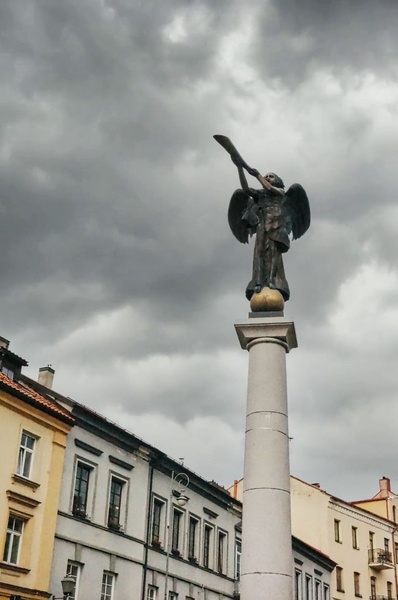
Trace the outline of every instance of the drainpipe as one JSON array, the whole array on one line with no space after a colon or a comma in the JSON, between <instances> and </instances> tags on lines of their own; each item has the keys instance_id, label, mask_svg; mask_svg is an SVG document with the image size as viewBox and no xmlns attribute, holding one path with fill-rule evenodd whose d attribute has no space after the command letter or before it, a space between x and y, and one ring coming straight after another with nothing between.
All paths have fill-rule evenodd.
<instances>
[{"instance_id":1,"label":"drainpipe","mask_svg":"<svg viewBox=\"0 0 398 600\"><path fill-rule=\"evenodd\" d=\"M151 461L149 482L148 491L147 509L146 530L146 537L145 550L143 570L142 587L142 600L145 600L146 583L147 579L148 563L149 542L150 534L150 521L151 515L152 495L153 487L154 465L153 461Z\"/></svg>"}]
</instances>

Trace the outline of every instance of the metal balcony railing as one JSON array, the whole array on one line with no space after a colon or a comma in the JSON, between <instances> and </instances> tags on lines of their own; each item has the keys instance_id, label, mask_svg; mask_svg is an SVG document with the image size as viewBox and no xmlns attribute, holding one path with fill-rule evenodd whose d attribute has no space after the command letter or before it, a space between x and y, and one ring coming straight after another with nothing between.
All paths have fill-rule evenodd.
<instances>
[{"instance_id":1,"label":"metal balcony railing","mask_svg":"<svg viewBox=\"0 0 398 600\"><path fill-rule=\"evenodd\" d=\"M384 549L370 549L368 552L368 561L370 566L377 569L390 568L393 566L392 559L392 553Z\"/></svg>"}]
</instances>

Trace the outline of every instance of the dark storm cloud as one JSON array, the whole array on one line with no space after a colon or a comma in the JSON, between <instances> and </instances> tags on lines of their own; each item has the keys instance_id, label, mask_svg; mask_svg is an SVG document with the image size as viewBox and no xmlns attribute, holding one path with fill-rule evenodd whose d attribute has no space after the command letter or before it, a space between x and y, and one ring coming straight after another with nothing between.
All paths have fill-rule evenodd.
<instances>
[{"instance_id":1,"label":"dark storm cloud","mask_svg":"<svg viewBox=\"0 0 398 600\"><path fill-rule=\"evenodd\" d=\"M206 77L218 41L221 12L213 13L204 3L191 3L190 8L197 11L200 28L180 44L173 44L163 31L186 11L186 3L154 5L148 2L133 10L130 3L66 3L39 2L20 12L15 4L3 5L4 48L7 65L12 65L10 86L13 90L12 102L19 108L4 134L4 147L10 158L3 164L1 182L1 207L7 214L7 220L2 220L1 237L8 258L16 267L7 271L5 283L9 292L13 284L55 281L58 289L86 285L91 282L106 288L107 298L121 302L132 297L157 299L161 293L163 306L173 303L183 287L192 308L200 293L211 288L202 278L215 279L217 275L205 274L206 264L196 265L197 259L187 254L182 265L181 245L188 246L192 231L188 226L200 220L195 207L200 205L202 192L192 191L170 171L172 165L184 160L184 152L203 138L201 118L195 118L186 104L190 86ZM51 294L53 307L67 314L64 325L72 327L76 304L68 305L68 294ZM29 315L41 317L39 296L36 312L31 298ZM196 275L188 285L182 283L193 271ZM84 314L90 308L84 301L78 308ZM223 8L223 24L228 23L228 8ZM40 228L31 226L35 220L40 220ZM131 260L138 252L140 260Z\"/></svg>"},{"instance_id":2,"label":"dark storm cloud","mask_svg":"<svg viewBox=\"0 0 398 600\"><path fill-rule=\"evenodd\" d=\"M317 69L325 68L329 69L348 85L351 78L359 72L374 72L393 78L397 77L397 58L398 52L395 33L398 25L398 15L396 3L392 0L382 0L378 2L367 0L324 2L313 0L279 0L270 3L268 10L263 10L258 21L258 27L253 46L253 52L261 74L289 86L297 87Z\"/></svg>"},{"instance_id":3,"label":"dark storm cloud","mask_svg":"<svg viewBox=\"0 0 398 600\"><path fill-rule=\"evenodd\" d=\"M312 227L303 239L293 243L285 265L293 296L285 311L296 318L300 348L288 358L292 432L292 462L297 474L317 481L320 468L331 483L342 462L357 470L360 459L354 444L365 450L366 420L381 396L384 410L393 410L395 340L398 216L395 207L398 97L395 36L398 14L395 2L249 2L244 5L229 1L67 1L39 0L26 4L3 2L0 8L2 98L0 104L0 238L3 323L1 334L12 339L12 350L29 358L31 376L48 361L56 367L56 388L126 424L138 434L165 450L189 458L193 466L226 484L241 475L241 454L247 355L239 349L232 323L248 314L243 292L250 276L252 247L242 246L231 237L225 217L229 198L239 181L226 153L212 140L213 133L229 134L252 166L276 169L288 185L298 180L307 189L312 206ZM343 423L352 424L354 410L359 423L351 427L344 458L334 449ZM390 331L390 340L379 341L379 329ZM385 362L391 374L378 383ZM210 468L212 448L220 459ZM193 449L189 457L177 444ZM319 425L328 420L326 434ZM372 461L372 476L379 467Z\"/></svg>"}]
</instances>

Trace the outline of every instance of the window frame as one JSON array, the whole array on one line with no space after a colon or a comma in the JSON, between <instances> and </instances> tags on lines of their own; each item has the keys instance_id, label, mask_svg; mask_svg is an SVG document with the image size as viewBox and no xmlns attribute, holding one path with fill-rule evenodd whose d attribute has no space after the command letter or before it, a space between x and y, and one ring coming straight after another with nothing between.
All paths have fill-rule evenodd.
<instances>
[{"instance_id":1,"label":"window frame","mask_svg":"<svg viewBox=\"0 0 398 600\"><path fill-rule=\"evenodd\" d=\"M108 571L104 570L103 573L101 587L101 600L113 600L114 596L116 576L115 573ZM110 583L106 579L111 578ZM110 595L108 588L110 585ZM104 588L105 585L105 590Z\"/></svg>"},{"instance_id":2,"label":"window frame","mask_svg":"<svg viewBox=\"0 0 398 600\"><path fill-rule=\"evenodd\" d=\"M241 566L242 544L242 540L239 538L235 538L235 560L234 571L235 579L239 581L240 581L241 570Z\"/></svg>"},{"instance_id":3,"label":"window frame","mask_svg":"<svg viewBox=\"0 0 398 600\"><path fill-rule=\"evenodd\" d=\"M328 584L324 583L323 584L323 600L330 600L330 587Z\"/></svg>"},{"instance_id":4,"label":"window frame","mask_svg":"<svg viewBox=\"0 0 398 600\"><path fill-rule=\"evenodd\" d=\"M5 544L4 545L2 562L9 565L18 566L20 562L22 543L26 520L10 512L7 524ZM18 531L10 525L11 521L18 522L21 524L21 530ZM15 561L11 560L15 551L15 544L17 547Z\"/></svg>"},{"instance_id":5,"label":"window frame","mask_svg":"<svg viewBox=\"0 0 398 600\"><path fill-rule=\"evenodd\" d=\"M354 584L354 596L357 597L361 597L361 593L360 588L361 588L360 581L360 573L358 572L353 572Z\"/></svg>"},{"instance_id":6,"label":"window frame","mask_svg":"<svg viewBox=\"0 0 398 600\"><path fill-rule=\"evenodd\" d=\"M358 539L358 527L352 526L352 545L353 549L359 550Z\"/></svg>"},{"instance_id":7,"label":"window frame","mask_svg":"<svg viewBox=\"0 0 398 600\"><path fill-rule=\"evenodd\" d=\"M309 573L305 573L304 581L305 589L305 600L313 600L313 577Z\"/></svg>"},{"instance_id":8,"label":"window frame","mask_svg":"<svg viewBox=\"0 0 398 600\"><path fill-rule=\"evenodd\" d=\"M302 600L303 598L303 594L302 583L303 579L301 570L296 568L294 572L294 596L295 600Z\"/></svg>"},{"instance_id":9,"label":"window frame","mask_svg":"<svg viewBox=\"0 0 398 600\"><path fill-rule=\"evenodd\" d=\"M192 562L198 562L198 553L200 534L200 518L190 513L188 517L188 559Z\"/></svg>"},{"instance_id":10,"label":"window frame","mask_svg":"<svg viewBox=\"0 0 398 600\"><path fill-rule=\"evenodd\" d=\"M343 568L339 566L336 566L336 591L340 592L344 592L343 570Z\"/></svg>"},{"instance_id":11,"label":"window frame","mask_svg":"<svg viewBox=\"0 0 398 600\"><path fill-rule=\"evenodd\" d=\"M213 570L214 548L214 527L207 522L205 522L203 532L203 544L202 561L203 567L208 569Z\"/></svg>"},{"instance_id":12,"label":"window frame","mask_svg":"<svg viewBox=\"0 0 398 600\"><path fill-rule=\"evenodd\" d=\"M91 492L94 469L93 465L77 457L75 466L74 475L72 506L72 512L74 516L85 518L89 515L90 501ZM78 475L78 470L84 471L88 474L87 481L80 477L79 478L79 489L77 489ZM81 482L84 482L86 487L85 494L83 501L81 500L82 496L81 491Z\"/></svg>"},{"instance_id":13,"label":"window frame","mask_svg":"<svg viewBox=\"0 0 398 600\"><path fill-rule=\"evenodd\" d=\"M26 430L24 428L21 433L19 447L18 458L17 462L16 475L23 478L27 480L31 480L31 478L36 450L37 444L39 437ZM24 436L33 440L33 446L34 447L30 448L23 444L23 440ZM27 475L24 473L27 460L27 456L29 456L28 462L29 462L28 467L29 471Z\"/></svg>"},{"instance_id":14,"label":"window frame","mask_svg":"<svg viewBox=\"0 0 398 600\"><path fill-rule=\"evenodd\" d=\"M225 530L219 529L217 531L217 572L220 574L227 575L227 565L228 543L228 534Z\"/></svg>"},{"instance_id":15,"label":"window frame","mask_svg":"<svg viewBox=\"0 0 398 600\"><path fill-rule=\"evenodd\" d=\"M335 542L340 543L342 543L341 530L341 521L337 519L334 519L334 534Z\"/></svg>"},{"instance_id":16,"label":"window frame","mask_svg":"<svg viewBox=\"0 0 398 600\"><path fill-rule=\"evenodd\" d=\"M160 547L164 546L165 537L164 534L165 514L166 510L166 501L161 498L157 496L153 496L152 505L151 530L151 545L156 547ZM158 522L155 523L155 519L158 515ZM155 534L155 526L159 530ZM160 507L158 511L154 508L157 506Z\"/></svg>"},{"instance_id":17,"label":"window frame","mask_svg":"<svg viewBox=\"0 0 398 600\"><path fill-rule=\"evenodd\" d=\"M320 579L315 578L314 583L314 600L322 600L322 583Z\"/></svg>"},{"instance_id":18,"label":"window frame","mask_svg":"<svg viewBox=\"0 0 398 600\"><path fill-rule=\"evenodd\" d=\"M371 576L370 579L370 599L372 600L374 599L375 600L377 596L377 591L376 582L377 578L375 576Z\"/></svg>"},{"instance_id":19,"label":"window frame","mask_svg":"<svg viewBox=\"0 0 398 600\"><path fill-rule=\"evenodd\" d=\"M155 586L149 583L147 587L146 600L157 600L157 598L158 588Z\"/></svg>"},{"instance_id":20,"label":"window frame","mask_svg":"<svg viewBox=\"0 0 398 600\"><path fill-rule=\"evenodd\" d=\"M171 553L176 556L182 556L182 538L183 522L184 512L172 504L171 534Z\"/></svg>"},{"instance_id":21,"label":"window frame","mask_svg":"<svg viewBox=\"0 0 398 600\"><path fill-rule=\"evenodd\" d=\"M106 511L106 518L105 523L109 530L116 532L124 531L126 523L129 480L118 473L114 471L110 471L109 476L108 491ZM116 482L121 484L120 502L119 506L111 501L113 493L112 490L112 482ZM115 510L116 507L119 510Z\"/></svg>"},{"instance_id":22,"label":"window frame","mask_svg":"<svg viewBox=\"0 0 398 600\"><path fill-rule=\"evenodd\" d=\"M66 575L75 579L75 588L74 593L68 596L68 600L78 600L80 579L82 568L82 564L68 558L66 570ZM76 568L76 576L71 571Z\"/></svg>"}]
</instances>

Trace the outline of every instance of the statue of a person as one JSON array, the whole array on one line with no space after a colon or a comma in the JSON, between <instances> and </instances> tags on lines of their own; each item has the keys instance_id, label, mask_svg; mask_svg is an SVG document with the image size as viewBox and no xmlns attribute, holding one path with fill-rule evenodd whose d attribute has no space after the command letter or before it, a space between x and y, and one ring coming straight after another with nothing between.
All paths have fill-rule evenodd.
<instances>
[{"instance_id":1,"label":"statue of a person","mask_svg":"<svg viewBox=\"0 0 398 600\"><path fill-rule=\"evenodd\" d=\"M290 249L290 233L294 240L302 236L310 226L310 209L306 192L300 184L294 184L285 192L282 179L272 172L267 173L263 178L257 170L247 165L228 138L216 135L215 139L230 153L232 161L237 166L241 188L235 191L231 198L228 213L229 225L235 237L242 243L248 243L249 237L255 233L256 237L254 250L252 278L246 287L246 297L250 300L253 310L264 310L283 309L283 303L289 299L290 291L285 275L282 255ZM262 184L262 189L249 188L244 169ZM279 292L281 297L279 302L274 296Z\"/></svg>"}]
</instances>

